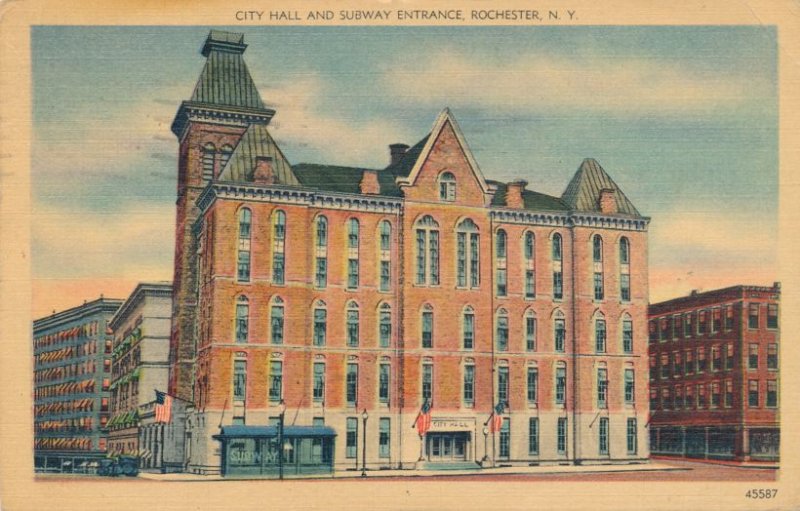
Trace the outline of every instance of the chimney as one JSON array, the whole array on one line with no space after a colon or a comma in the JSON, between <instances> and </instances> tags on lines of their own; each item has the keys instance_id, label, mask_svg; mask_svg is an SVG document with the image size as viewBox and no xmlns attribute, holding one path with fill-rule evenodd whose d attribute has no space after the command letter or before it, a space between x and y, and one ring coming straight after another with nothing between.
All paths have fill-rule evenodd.
<instances>
[{"instance_id":1,"label":"chimney","mask_svg":"<svg viewBox=\"0 0 800 511\"><path fill-rule=\"evenodd\" d=\"M378 181L377 170L366 170L366 168L363 172L362 177L360 184L360 192L363 194L380 194L380 185Z\"/></svg>"},{"instance_id":2,"label":"chimney","mask_svg":"<svg viewBox=\"0 0 800 511\"><path fill-rule=\"evenodd\" d=\"M519 179L508 183L506 195L506 206L510 208L515 208L520 209L524 207L523 192L528 183L527 181Z\"/></svg>"},{"instance_id":3,"label":"chimney","mask_svg":"<svg viewBox=\"0 0 800 511\"><path fill-rule=\"evenodd\" d=\"M254 183L261 184L273 184L276 182L273 170L273 159L269 156L257 156L253 179Z\"/></svg>"},{"instance_id":4,"label":"chimney","mask_svg":"<svg viewBox=\"0 0 800 511\"><path fill-rule=\"evenodd\" d=\"M616 193L614 189L602 189L600 192L599 202L599 206L601 213L612 214L617 212Z\"/></svg>"},{"instance_id":5,"label":"chimney","mask_svg":"<svg viewBox=\"0 0 800 511\"><path fill-rule=\"evenodd\" d=\"M389 145L390 153L390 164L392 165L400 161L404 157L406 152L410 147L406 144L400 143L397 143Z\"/></svg>"}]
</instances>

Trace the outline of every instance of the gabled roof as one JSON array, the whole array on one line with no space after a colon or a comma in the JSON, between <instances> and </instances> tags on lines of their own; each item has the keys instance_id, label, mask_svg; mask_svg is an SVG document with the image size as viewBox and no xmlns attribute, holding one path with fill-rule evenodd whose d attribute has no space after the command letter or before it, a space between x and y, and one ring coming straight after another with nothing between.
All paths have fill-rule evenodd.
<instances>
[{"instance_id":1,"label":"gabled roof","mask_svg":"<svg viewBox=\"0 0 800 511\"><path fill-rule=\"evenodd\" d=\"M211 30L202 51L207 60L196 85L190 101L199 103L223 106L264 109L265 107L242 56L247 46L244 42L244 34Z\"/></svg>"},{"instance_id":2,"label":"gabled roof","mask_svg":"<svg viewBox=\"0 0 800 511\"><path fill-rule=\"evenodd\" d=\"M292 170L299 181L301 185L320 190L343 193L360 193L360 184L365 170L373 170L360 168L318 164L301 163L292 166ZM395 177L389 170L376 170L380 187L380 195L391 196L402 196L395 182Z\"/></svg>"},{"instance_id":3,"label":"gabled roof","mask_svg":"<svg viewBox=\"0 0 800 511\"><path fill-rule=\"evenodd\" d=\"M392 173L396 177L407 177L416 163L431 134L429 133L413 146L407 150L401 159L395 163L389 165L385 170Z\"/></svg>"},{"instance_id":4,"label":"gabled roof","mask_svg":"<svg viewBox=\"0 0 800 511\"><path fill-rule=\"evenodd\" d=\"M262 124L251 124L245 132L233 152L228 162L220 173L218 180L234 182L253 182L257 157L267 156L272 158L272 167L277 183L287 185L296 185L300 184L287 160L269 133L266 126Z\"/></svg>"},{"instance_id":5,"label":"gabled roof","mask_svg":"<svg viewBox=\"0 0 800 511\"><path fill-rule=\"evenodd\" d=\"M489 193L489 188L483 174L466 142L462 132L451 112L449 108L445 108L438 116L430 133L424 140L424 143L416 156L410 170L407 175L403 174L398 177L398 184L414 184L422 166L426 160L441 132L448 123L450 124L458 142L476 178L483 193ZM410 153L418 147L422 141L407 151ZM405 157L397 164L403 164L407 158ZM405 166L401 166L398 170L405 170ZM410 160L406 163L411 163Z\"/></svg>"},{"instance_id":6,"label":"gabled roof","mask_svg":"<svg viewBox=\"0 0 800 511\"><path fill-rule=\"evenodd\" d=\"M531 190L523 190L523 201L524 209L529 210L543 210L564 211L570 209L561 199ZM488 183L497 187L497 191L493 197L491 204L493 206L507 207L506 196L508 188L506 183L491 180L487 180Z\"/></svg>"},{"instance_id":7,"label":"gabled roof","mask_svg":"<svg viewBox=\"0 0 800 511\"><path fill-rule=\"evenodd\" d=\"M641 216L639 212L618 186L595 159L587 158L582 163L562 195L561 200L567 205L569 209L581 211L600 211L599 202L601 191L605 189L614 190L617 205L617 209L619 213L637 216Z\"/></svg>"}]
</instances>

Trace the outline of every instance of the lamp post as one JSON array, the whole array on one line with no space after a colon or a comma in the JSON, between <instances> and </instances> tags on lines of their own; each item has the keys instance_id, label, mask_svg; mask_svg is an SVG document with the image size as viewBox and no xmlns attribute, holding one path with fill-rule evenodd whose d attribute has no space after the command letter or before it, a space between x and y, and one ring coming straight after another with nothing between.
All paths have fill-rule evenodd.
<instances>
[{"instance_id":1,"label":"lamp post","mask_svg":"<svg viewBox=\"0 0 800 511\"><path fill-rule=\"evenodd\" d=\"M488 435L489 431L486 425L485 427L485 424L482 430L482 431L484 438L484 455L481 461L481 466L485 466L488 460Z\"/></svg>"},{"instance_id":2,"label":"lamp post","mask_svg":"<svg viewBox=\"0 0 800 511\"><path fill-rule=\"evenodd\" d=\"M366 470L366 428L368 416L367 410L365 408L362 414L363 423L362 442L362 470L361 477L367 477Z\"/></svg>"},{"instance_id":3,"label":"lamp post","mask_svg":"<svg viewBox=\"0 0 800 511\"><path fill-rule=\"evenodd\" d=\"M285 403L282 399L279 404L279 412L278 435L278 457L279 479L283 481L284 474L283 459L284 455L283 450L284 428L284 424L286 407Z\"/></svg>"}]
</instances>

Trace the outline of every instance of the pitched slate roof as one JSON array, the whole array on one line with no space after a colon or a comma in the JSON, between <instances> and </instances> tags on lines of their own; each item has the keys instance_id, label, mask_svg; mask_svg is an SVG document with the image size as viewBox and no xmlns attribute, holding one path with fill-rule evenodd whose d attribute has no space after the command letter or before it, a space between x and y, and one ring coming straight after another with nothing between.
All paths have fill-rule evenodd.
<instances>
[{"instance_id":1,"label":"pitched slate roof","mask_svg":"<svg viewBox=\"0 0 800 511\"><path fill-rule=\"evenodd\" d=\"M587 157L582 163L562 195L561 199L571 210L588 211L599 211L599 201L601 189L610 189L615 191L617 209L619 213L637 216L641 216L639 212L618 186L604 170L596 160Z\"/></svg>"},{"instance_id":2,"label":"pitched slate roof","mask_svg":"<svg viewBox=\"0 0 800 511\"><path fill-rule=\"evenodd\" d=\"M385 170L370 169L318 164L301 163L292 166L292 170L302 185L324 191L344 193L360 193L360 185L364 170L374 170L377 174L380 187L380 195L401 197L401 193L395 182L395 178L393 174Z\"/></svg>"},{"instance_id":3,"label":"pitched slate roof","mask_svg":"<svg viewBox=\"0 0 800 511\"><path fill-rule=\"evenodd\" d=\"M264 109L265 107L242 56L247 46L244 42L244 34L212 30L209 34L202 51L207 60L198 80L190 101L200 103L224 106Z\"/></svg>"},{"instance_id":4,"label":"pitched slate roof","mask_svg":"<svg viewBox=\"0 0 800 511\"><path fill-rule=\"evenodd\" d=\"M427 142L430 135L429 133L413 146L407 150L402 158L394 164L391 164L384 169L397 177L407 177L410 173Z\"/></svg>"},{"instance_id":5,"label":"pitched slate roof","mask_svg":"<svg viewBox=\"0 0 800 511\"><path fill-rule=\"evenodd\" d=\"M257 156L268 156L272 158L272 167L277 183L287 185L296 185L300 184L287 160L269 133L266 126L262 124L251 124L245 132L233 152L227 164L222 170L218 179L220 181L243 182L253 182Z\"/></svg>"},{"instance_id":6,"label":"pitched slate roof","mask_svg":"<svg viewBox=\"0 0 800 511\"><path fill-rule=\"evenodd\" d=\"M524 208L530 210L550 210L559 211L568 210L569 208L561 199L531 190L523 190L523 200ZM497 190L492 199L491 205L503 207L507 206L506 200L507 188L507 184L492 180L487 180L487 183L497 186Z\"/></svg>"}]
</instances>

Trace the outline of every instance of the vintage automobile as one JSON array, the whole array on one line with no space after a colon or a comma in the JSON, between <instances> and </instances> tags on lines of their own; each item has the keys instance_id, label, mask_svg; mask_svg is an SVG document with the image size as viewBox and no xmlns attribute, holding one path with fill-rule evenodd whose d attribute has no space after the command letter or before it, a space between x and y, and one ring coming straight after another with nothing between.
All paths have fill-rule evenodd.
<instances>
[{"instance_id":1,"label":"vintage automobile","mask_svg":"<svg viewBox=\"0 0 800 511\"><path fill-rule=\"evenodd\" d=\"M138 475L138 458L133 456L120 455L120 456L104 458L99 461L99 465L97 469L97 474L103 476L116 476L123 475L133 477Z\"/></svg>"}]
</instances>

